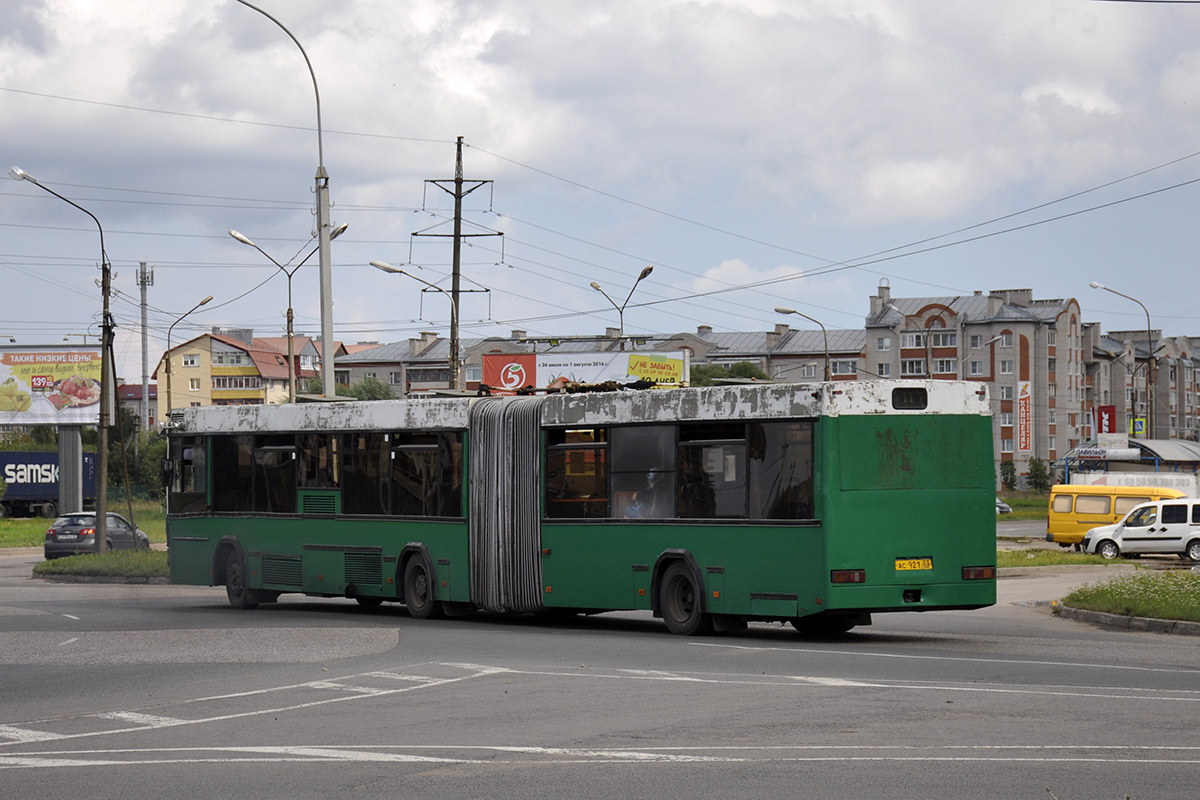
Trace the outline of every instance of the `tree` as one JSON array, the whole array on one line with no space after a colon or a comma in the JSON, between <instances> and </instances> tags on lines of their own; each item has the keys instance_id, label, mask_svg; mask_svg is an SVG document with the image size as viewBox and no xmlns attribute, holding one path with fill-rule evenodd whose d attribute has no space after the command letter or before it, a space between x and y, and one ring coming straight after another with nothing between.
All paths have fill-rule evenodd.
<instances>
[{"instance_id":1,"label":"tree","mask_svg":"<svg viewBox=\"0 0 1200 800\"><path fill-rule=\"evenodd\" d=\"M744 361L728 366L723 365L699 366L691 368L691 386L711 386L716 384L718 379L744 379L769 380L769 376L751 361Z\"/></svg>"},{"instance_id":2,"label":"tree","mask_svg":"<svg viewBox=\"0 0 1200 800\"><path fill-rule=\"evenodd\" d=\"M1028 467L1027 478L1030 490L1041 492L1048 492L1051 481L1051 476L1045 463L1039 458L1035 457L1030 460Z\"/></svg>"},{"instance_id":3,"label":"tree","mask_svg":"<svg viewBox=\"0 0 1200 800\"><path fill-rule=\"evenodd\" d=\"M392 399L396 397L390 387L377 379L372 377L365 377L359 382L348 387L348 395L362 401Z\"/></svg>"},{"instance_id":4,"label":"tree","mask_svg":"<svg viewBox=\"0 0 1200 800\"><path fill-rule=\"evenodd\" d=\"M1016 473L1015 464L1011 461L1002 461L1000 465L1000 478L1002 486L1007 490L1011 491L1015 489L1016 485Z\"/></svg>"}]
</instances>

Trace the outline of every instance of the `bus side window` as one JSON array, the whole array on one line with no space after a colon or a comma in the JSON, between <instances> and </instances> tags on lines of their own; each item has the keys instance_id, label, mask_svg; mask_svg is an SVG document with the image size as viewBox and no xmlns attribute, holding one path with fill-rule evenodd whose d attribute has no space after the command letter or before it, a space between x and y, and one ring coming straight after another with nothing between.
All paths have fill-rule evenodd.
<instances>
[{"instance_id":1,"label":"bus side window","mask_svg":"<svg viewBox=\"0 0 1200 800\"><path fill-rule=\"evenodd\" d=\"M679 431L678 462L678 517L683 518L707 518L744 519L747 515L746 445L744 424L711 423L681 425Z\"/></svg>"},{"instance_id":2,"label":"bus side window","mask_svg":"<svg viewBox=\"0 0 1200 800\"><path fill-rule=\"evenodd\" d=\"M809 421L752 423L749 427L750 518L783 520L794 519L813 519L815 515L813 496L813 423Z\"/></svg>"},{"instance_id":3,"label":"bus side window","mask_svg":"<svg viewBox=\"0 0 1200 800\"><path fill-rule=\"evenodd\" d=\"M609 516L607 429L598 428L570 430L554 429L546 431L545 478L545 513L548 518L604 518Z\"/></svg>"},{"instance_id":4,"label":"bus side window","mask_svg":"<svg viewBox=\"0 0 1200 800\"><path fill-rule=\"evenodd\" d=\"M169 496L169 507L172 513L188 513L208 510L207 491L207 465L206 454L207 440L201 436L174 438L171 443L171 455L174 465Z\"/></svg>"}]
</instances>

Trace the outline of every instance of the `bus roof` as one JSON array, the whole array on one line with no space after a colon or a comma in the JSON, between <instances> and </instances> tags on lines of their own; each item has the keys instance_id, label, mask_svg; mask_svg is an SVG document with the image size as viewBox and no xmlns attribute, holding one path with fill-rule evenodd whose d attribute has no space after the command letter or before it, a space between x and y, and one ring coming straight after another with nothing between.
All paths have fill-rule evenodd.
<instances>
[{"instance_id":1,"label":"bus roof","mask_svg":"<svg viewBox=\"0 0 1200 800\"><path fill-rule=\"evenodd\" d=\"M961 381L884 380L811 383L770 383L678 389L546 395L538 397L543 425L616 424L716 420L779 419L889 414L923 415L946 414L987 416L990 412L985 385ZM175 433L251 433L275 431L433 430L467 428L470 405L480 402L510 402L519 398L433 398L409 400L356 401L300 404L193 407L172 413Z\"/></svg>"}]
</instances>

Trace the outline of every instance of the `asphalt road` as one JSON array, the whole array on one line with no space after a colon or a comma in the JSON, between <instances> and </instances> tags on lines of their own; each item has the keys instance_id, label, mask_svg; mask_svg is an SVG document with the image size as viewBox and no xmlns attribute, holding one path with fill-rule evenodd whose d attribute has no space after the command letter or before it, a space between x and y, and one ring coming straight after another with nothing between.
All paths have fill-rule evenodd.
<instances>
[{"instance_id":1,"label":"asphalt road","mask_svg":"<svg viewBox=\"0 0 1200 800\"><path fill-rule=\"evenodd\" d=\"M670 637L659 620L637 613L545 620L487 617L420 622L393 606L365 610L349 602L293 598L246 613L227 608L222 589L160 586L66 585L29 580L33 556L0 556L0 797L174 798L481 797L904 798L1176 798L1196 796L1200 770L1200 639L1099 628L1053 617L1043 605L1095 574L1075 571L1000 580L1000 603L981 611L877 616L875 625L838 638L806 639L779 625L753 625L747 633L699 638Z\"/></svg>"}]
</instances>

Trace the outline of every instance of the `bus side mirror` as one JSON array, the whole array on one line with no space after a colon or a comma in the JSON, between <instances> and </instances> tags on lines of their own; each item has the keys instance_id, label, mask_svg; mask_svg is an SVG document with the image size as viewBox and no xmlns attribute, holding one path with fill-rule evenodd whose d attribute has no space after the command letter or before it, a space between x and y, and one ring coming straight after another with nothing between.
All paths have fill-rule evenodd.
<instances>
[{"instance_id":1,"label":"bus side mirror","mask_svg":"<svg viewBox=\"0 0 1200 800\"><path fill-rule=\"evenodd\" d=\"M174 471L174 462L168 458L161 459L160 467L162 482L164 486L169 486L172 482Z\"/></svg>"}]
</instances>

